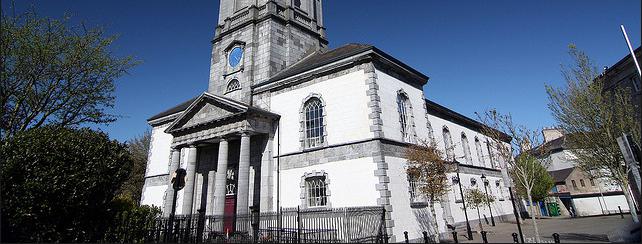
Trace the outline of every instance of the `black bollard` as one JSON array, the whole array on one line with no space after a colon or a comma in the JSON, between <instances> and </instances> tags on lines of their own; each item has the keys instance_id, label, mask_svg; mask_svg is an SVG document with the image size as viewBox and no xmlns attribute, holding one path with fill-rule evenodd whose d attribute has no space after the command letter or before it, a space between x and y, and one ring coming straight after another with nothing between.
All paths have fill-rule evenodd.
<instances>
[{"instance_id":1,"label":"black bollard","mask_svg":"<svg viewBox=\"0 0 642 244\"><path fill-rule=\"evenodd\" d=\"M519 243L518 234L516 233L512 233L513 241L515 243Z\"/></svg>"},{"instance_id":2,"label":"black bollard","mask_svg":"<svg viewBox=\"0 0 642 244\"><path fill-rule=\"evenodd\" d=\"M623 219L624 219L623 211L622 210L620 206L618 206L619 212L622 220Z\"/></svg>"},{"instance_id":3,"label":"black bollard","mask_svg":"<svg viewBox=\"0 0 642 244\"><path fill-rule=\"evenodd\" d=\"M452 234L454 243L458 243L457 233L456 231L452 231Z\"/></svg>"},{"instance_id":4,"label":"black bollard","mask_svg":"<svg viewBox=\"0 0 642 244\"><path fill-rule=\"evenodd\" d=\"M482 237L483 243L488 243L487 237L487 233L486 231L482 231L480 232Z\"/></svg>"},{"instance_id":5,"label":"black bollard","mask_svg":"<svg viewBox=\"0 0 642 244\"><path fill-rule=\"evenodd\" d=\"M560 237L558 233L554 233L552 234L554 241L554 243L560 243Z\"/></svg>"},{"instance_id":6,"label":"black bollard","mask_svg":"<svg viewBox=\"0 0 642 244\"><path fill-rule=\"evenodd\" d=\"M409 243L408 234L407 230L406 232L405 230L404 233L405 243Z\"/></svg>"},{"instance_id":7,"label":"black bollard","mask_svg":"<svg viewBox=\"0 0 642 244\"><path fill-rule=\"evenodd\" d=\"M424 244L425 243L429 243L428 235L426 231L423 231Z\"/></svg>"}]
</instances>

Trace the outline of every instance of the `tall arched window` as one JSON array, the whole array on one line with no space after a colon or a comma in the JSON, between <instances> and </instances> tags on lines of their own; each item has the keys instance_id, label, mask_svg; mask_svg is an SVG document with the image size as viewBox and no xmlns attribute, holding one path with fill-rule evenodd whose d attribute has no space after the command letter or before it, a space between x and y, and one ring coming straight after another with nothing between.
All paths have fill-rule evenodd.
<instances>
[{"instance_id":1,"label":"tall arched window","mask_svg":"<svg viewBox=\"0 0 642 244\"><path fill-rule=\"evenodd\" d=\"M465 162L468 164L472 165L472 159L470 151L469 143L467 137L463 132L461 135L461 140L464 154Z\"/></svg>"},{"instance_id":2,"label":"tall arched window","mask_svg":"<svg viewBox=\"0 0 642 244\"><path fill-rule=\"evenodd\" d=\"M306 190L306 194L308 207L319 207L327 205L327 198L326 189L325 176L313 176L315 177L310 177L305 180Z\"/></svg>"},{"instance_id":3,"label":"tall arched window","mask_svg":"<svg viewBox=\"0 0 642 244\"><path fill-rule=\"evenodd\" d=\"M495 168L495 161L494 163L495 157L493 156L493 152L491 144L489 140L487 138L486 140L487 148L489 157L489 161L490 161L491 168Z\"/></svg>"},{"instance_id":4,"label":"tall arched window","mask_svg":"<svg viewBox=\"0 0 642 244\"><path fill-rule=\"evenodd\" d=\"M450 132L448 128L444 126L442 131L443 139L445 147L446 156L448 161L454 161L454 148Z\"/></svg>"},{"instance_id":5,"label":"tall arched window","mask_svg":"<svg viewBox=\"0 0 642 244\"><path fill-rule=\"evenodd\" d=\"M411 108L409 100L407 96L403 93L399 93L397 96L397 101L399 117L401 136L402 134L402 141L411 142L412 137L411 124L410 118Z\"/></svg>"},{"instance_id":6,"label":"tall arched window","mask_svg":"<svg viewBox=\"0 0 642 244\"><path fill-rule=\"evenodd\" d=\"M482 147L480 142L479 138L475 137L475 144L478 161L479 165L485 167L485 161L483 157Z\"/></svg>"},{"instance_id":7,"label":"tall arched window","mask_svg":"<svg viewBox=\"0 0 642 244\"><path fill-rule=\"evenodd\" d=\"M323 105L320 99L316 97L312 97L305 102L303 111L304 115L304 144L305 148L315 147L323 145L324 141L324 135L325 131L324 124L324 117Z\"/></svg>"}]
</instances>

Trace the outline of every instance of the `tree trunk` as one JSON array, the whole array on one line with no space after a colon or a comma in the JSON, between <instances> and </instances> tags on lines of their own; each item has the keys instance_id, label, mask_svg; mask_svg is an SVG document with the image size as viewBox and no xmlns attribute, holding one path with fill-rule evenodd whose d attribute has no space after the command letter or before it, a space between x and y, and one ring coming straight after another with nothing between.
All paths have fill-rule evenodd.
<instances>
[{"instance_id":1,"label":"tree trunk","mask_svg":"<svg viewBox=\"0 0 642 244\"><path fill-rule=\"evenodd\" d=\"M629 186L628 181L627 183L625 178L625 181L619 181L622 182L620 185L628 204L632 218L635 223L639 223L639 221L637 213L636 208L629 190Z\"/></svg>"},{"instance_id":2,"label":"tree trunk","mask_svg":"<svg viewBox=\"0 0 642 244\"><path fill-rule=\"evenodd\" d=\"M432 216L432 221L431 221L434 232L432 234L433 241L436 243L438 243L440 242L439 237L439 231L437 221L437 217L436 212L434 206L434 201L430 201L430 208Z\"/></svg>"},{"instance_id":3,"label":"tree trunk","mask_svg":"<svg viewBox=\"0 0 642 244\"><path fill-rule=\"evenodd\" d=\"M531 192L528 188L527 190L528 200L530 204L529 204L531 212L531 218L533 223L536 241L537 243L541 243L538 227L535 216L535 210L533 204Z\"/></svg>"},{"instance_id":4,"label":"tree trunk","mask_svg":"<svg viewBox=\"0 0 642 244\"><path fill-rule=\"evenodd\" d=\"M480 214L479 207L477 207L478 218L480 229L480 231L484 231L483 228L482 220Z\"/></svg>"}]
</instances>

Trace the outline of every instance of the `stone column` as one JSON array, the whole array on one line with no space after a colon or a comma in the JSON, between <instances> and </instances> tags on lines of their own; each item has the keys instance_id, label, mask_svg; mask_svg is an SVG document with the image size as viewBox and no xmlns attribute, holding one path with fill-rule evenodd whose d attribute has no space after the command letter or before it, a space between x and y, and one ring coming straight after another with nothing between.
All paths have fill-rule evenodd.
<instances>
[{"instance_id":1,"label":"stone column","mask_svg":"<svg viewBox=\"0 0 642 244\"><path fill-rule=\"evenodd\" d=\"M195 189L196 176L197 150L195 146L190 146L186 151L187 155L186 168L186 174L185 185L183 191L183 197L182 214L187 215L192 214L194 193Z\"/></svg>"},{"instance_id":2,"label":"stone column","mask_svg":"<svg viewBox=\"0 0 642 244\"><path fill-rule=\"evenodd\" d=\"M243 133L241 136L240 154L239 161L238 182L237 201L237 215L247 215L249 210L248 207L249 183L250 159L250 135L247 133Z\"/></svg>"},{"instance_id":3,"label":"stone column","mask_svg":"<svg viewBox=\"0 0 642 244\"><path fill-rule=\"evenodd\" d=\"M267 141L264 149L262 154L261 163L260 174L261 178L260 187L260 211L265 212L273 210L272 207L273 196L272 191L272 169L273 171L272 162L272 155L273 137L274 136L270 135Z\"/></svg>"},{"instance_id":4,"label":"stone column","mask_svg":"<svg viewBox=\"0 0 642 244\"><path fill-rule=\"evenodd\" d=\"M180 163L180 159L181 153L180 149L174 148L172 148L171 153L171 159L169 167L168 188L166 192L166 194L164 204L164 211L163 215L166 217L170 216L172 210L174 190L172 186L171 180L173 176L173 175L178 168Z\"/></svg>"},{"instance_id":5,"label":"stone column","mask_svg":"<svg viewBox=\"0 0 642 244\"><path fill-rule=\"evenodd\" d=\"M206 215L213 215L214 211L214 204L215 184L215 177L216 171L212 170L208 172L208 179L207 184L208 182L206 198L207 196L206 203Z\"/></svg>"},{"instance_id":6,"label":"stone column","mask_svg":"<svg viewBox=\"0 0 642 244\"><path fill-rule=\"evenodd\" d=\"M224 209L226 190L226 176L228 164L228 142L226 139L222 139L219 144L218 158L216 176L215 174L214 197L214 208L213 215L222 216L224 213Z\"/></svg>"}]
</instances>

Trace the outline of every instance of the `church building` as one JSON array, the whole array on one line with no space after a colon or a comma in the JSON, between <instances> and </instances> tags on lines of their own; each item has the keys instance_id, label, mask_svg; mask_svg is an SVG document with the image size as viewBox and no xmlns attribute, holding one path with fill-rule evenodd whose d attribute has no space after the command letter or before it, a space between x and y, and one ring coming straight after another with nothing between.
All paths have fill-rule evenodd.
<instances>
[{"instance_id":1,"label":"church building","mask_svg":"<svg viewBox=\"0 0 642 244\"><path fill-rule=\"evenodd\" d=\"M440 233L449 233L446 225L461 226L466 222L459 185L465 189L477 187L493 195L496 200L490 207L479 208L482 214L497 221L506 220L512 213L512 207L502 173L503 163L493 156L488 137L482 133L482 124L427 99L422 91L430 78L374 46L363 44L348 44L329 50L323 15L322 0L221 0L218 22L212 42L211 65L208 90L196 97L147 119L153 130L141 204L159 206L167 217L171 211L174 191L170 182L172 174L180 167L187 171L185 188L177 193L176 214L189 215L204 210L206 215L247 215L252 207L266 213L282 208L328 208L378 206L385 209L385 227L392 240L402 240L405 230L411 239L420 238L431 216L427 201L417 190L419 183L409 179L406 172L405 150L408 146L421 140L435 140L449 160L459 162L459 178L454 173L448 176L453 188L436 206ZM467 208L471 227L479 223L476 210Z\"/></svg>"}]
</instances>

